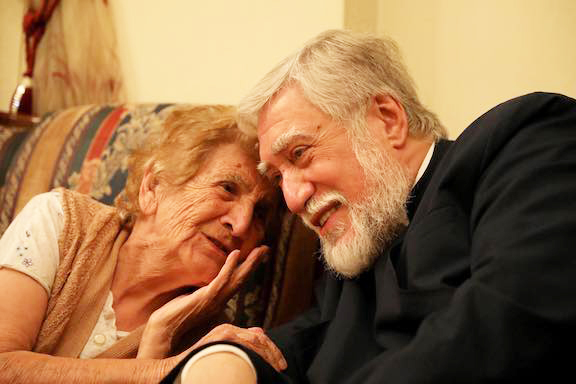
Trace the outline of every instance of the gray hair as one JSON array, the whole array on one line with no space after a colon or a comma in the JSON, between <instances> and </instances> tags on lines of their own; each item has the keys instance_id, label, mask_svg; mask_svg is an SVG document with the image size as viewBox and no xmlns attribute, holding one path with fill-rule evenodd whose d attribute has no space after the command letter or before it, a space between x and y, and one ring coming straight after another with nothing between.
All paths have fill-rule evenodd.
<instances>
[{"instance_id":1,"label":"gray hair","mask_svg":"<svg viewBox=\"0 0 576 384\"><path fill-rule=\"evenodd\" d=\"M299 86L307 100L336 121L352 123L346 125L353 130L358 128L359 119L364 118L373 96L378 95L390 95L402 105L407 115L410 135L417 137L431 136L436 139L447 137L447 132L435 114L424 107L418 99L415 85L404 64L395 42L390 39L340 30L327 30L308 42L303 48L283 60L263 78L241 102L239 106L239 123L241 130L255 136L259 111L283 88L295 85Z\"/></svg>"}]
</instances>

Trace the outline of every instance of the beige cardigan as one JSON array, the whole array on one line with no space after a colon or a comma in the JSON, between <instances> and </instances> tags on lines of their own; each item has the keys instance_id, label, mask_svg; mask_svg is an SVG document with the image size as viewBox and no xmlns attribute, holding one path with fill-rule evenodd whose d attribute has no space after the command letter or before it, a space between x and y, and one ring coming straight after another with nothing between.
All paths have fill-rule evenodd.
<instances>
[{"instance_id":1,"label":"beige cardigan","mask_svg":"<svg viewBox=\"0 0 576 384\"><path fill-rule=\"evenodd\" d=\"M59 189L62 195L64 218L64 226L59 239L60 263L48 303L46 314L33 351L56 356L78 357L86 344L102 310L110 290L119 251L129 234L128 230L122 228L122 221L116 208L105 205L94 200L89 196L65 189ZM136 357L144 324L96 357L100 358L129 358ZM173 347L173 354L183 351L198 340L213 327L227 320L222 313L183 334Z\"/></svg>"},{"instance_id":2,"label":"beige cardigan","mask_svg":"<svg viewBox=\"0 0 576 384\"><path fill-rule=\"evenodd\" d=\"M78 357L85 345L96 323L105 303L111 284L119 249L127 237L129 232L122 230L122 222L116 209L100 203L85 195L65 189L59 189L61 194L64 214L64 225L59 239L60 261L48 303L46 314L33 351L57 356ZM120 350L116 344L112 347L116 352L117 357L126 357L135 356L142 331L133 332L122 342Z\"/></svg>"}]
</instances>

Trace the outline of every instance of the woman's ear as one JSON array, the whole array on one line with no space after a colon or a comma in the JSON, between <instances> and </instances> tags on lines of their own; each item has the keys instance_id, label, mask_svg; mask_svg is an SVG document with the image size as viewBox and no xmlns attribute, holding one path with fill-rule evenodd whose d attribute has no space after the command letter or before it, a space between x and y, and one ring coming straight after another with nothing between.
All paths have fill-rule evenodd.
<instances>
[{"instance_id":1,"label":"woman's ear","mask_svg":"<svg viewBox=\"0 0 576 384\"><path fill-rule=\"evenodd\" d=\"M144 174L140 186L138 199L141 213L145 215L153 215L156 211L158 204L158 189L157 191L158 184L156 176L152 172L151 166L148 166L144 172Z\"/></svg>"},{"instance_id":2,"label":"woman's ear","mask_svg":"<svg viewBox=\"0 0 576 384\"><path fill-rule=\"evenodd\" d=\"M385 136L387 140L393 148L399 149L403 147L406 142L409 133L408 130L408 121L406 113L402 105L392 96L385 94L380 94L373 97L371 107L370 105L369 114L379 120Z\"/></svg>"}]
</instances>

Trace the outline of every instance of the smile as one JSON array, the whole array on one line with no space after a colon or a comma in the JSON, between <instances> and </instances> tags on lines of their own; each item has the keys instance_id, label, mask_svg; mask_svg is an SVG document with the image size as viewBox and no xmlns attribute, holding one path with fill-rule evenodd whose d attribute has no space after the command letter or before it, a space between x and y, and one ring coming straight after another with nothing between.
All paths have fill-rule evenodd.
<instances>
[{"instance_id":1,"label":"smile","mask_svg":"<svg viewBox=\"0 0 576 384\"><path fill-rule=\"evenodd\" d=\"M224 243L221 242L217 239L212 237L205 234L205 237L210 241L218 248L224 252L226 254L230 253L232 251L231 247L227 247Z\"/></svg>"},{"instance_id":2,"label":"smile","mask_svg":"<svg viewBox=\"0 0 576 384\"><path fill-rule=\"evenodd\" d=\"M326 222L334 212L335 212L340 208L342 204L337 201L333 201L322 208L312 216L311 222L314 226L322 228Z\"/></svg>"}]
</instances>

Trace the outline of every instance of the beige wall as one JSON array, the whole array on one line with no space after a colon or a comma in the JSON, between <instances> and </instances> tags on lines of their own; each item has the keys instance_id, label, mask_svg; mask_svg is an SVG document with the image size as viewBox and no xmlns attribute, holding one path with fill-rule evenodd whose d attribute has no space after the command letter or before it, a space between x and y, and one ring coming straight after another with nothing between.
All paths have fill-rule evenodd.
<instances>
[{"instance_id":1,"label":"beige wall","mask_svg":"<svg viewBox=\"0 0 576 384\"><path fill-rule=\"evenodd\" d=\"M166 0L162 2L134 0L113 0L128 96L129 101L235 103L274 63L321 30L345 26L354 29L388 34L397 40L419 88L424 103L437 112L454 137L478 115L499 102L514 96L537 90L560 92L576 97L576 0L267 0L219 0L199 2L184 0ZM6 110L18 75L18 55L21 49L19 31L23 9L23 0L0 0L0 110Z\"/></svg>"},{"instance_id":2,"label":"beige wall","mask_svg":"<svg viewBox=\"0 0 576 384\"><path fill-rule=\"evenodd\" d=\"M142 102L234 103L268 70L285 55L299 46L303 41L325 29L343 27L344 0L221 0L201 1L179 0L149 1L135 0L112 0L127 91L128 100ZM10 98L18 78L18 56L22 38L20 32L24 0L0 0L0 110L7 110Z\"/></svg>"},{"instance_id":3,"label":"beige wall","mask_svg":"<svg viewBox=\"0 0 576 384\"><path fill-rule=\"evenodd\" d=\"M24 0L0 0L0 111L7 111L9 108L9 102L16 87L19 73L24 71L24 61L18 58L23 54L23 42L21 34L22 16L24 12Z\"/></svg>"},{"instance_id":4,"label":"beige wall","mask_svg":"<svg viewBox=\"0 0 576 384\"><path fill-rule=\"evenodd\" d=\"M161 2L136 0L116 0L114 4L129 98L138 101L176 101L234 103L268 70L288 52L293 50L311 36L327 28L341 28L343 24L343 0L215 0L209 1L165 0Z\"/></svg>"},{"instance_id":5,"label":"beige wall","mask_svg":"<svg viewBox=\"0 0 576 384\"><path fill-rule=\"evenodd\" d=\"M346 19L346 25L354 29L376 32L390 35L399 43L407 63L419 87L422 101L438 114L454 137L474 119L494 105L509 98L537 90L565 93L576 98L576 0L361 0L362 8L358 13L366 15L377 14L378 20L375 27L357 22L362 18Z\"/></svg>"}]
</instances>

